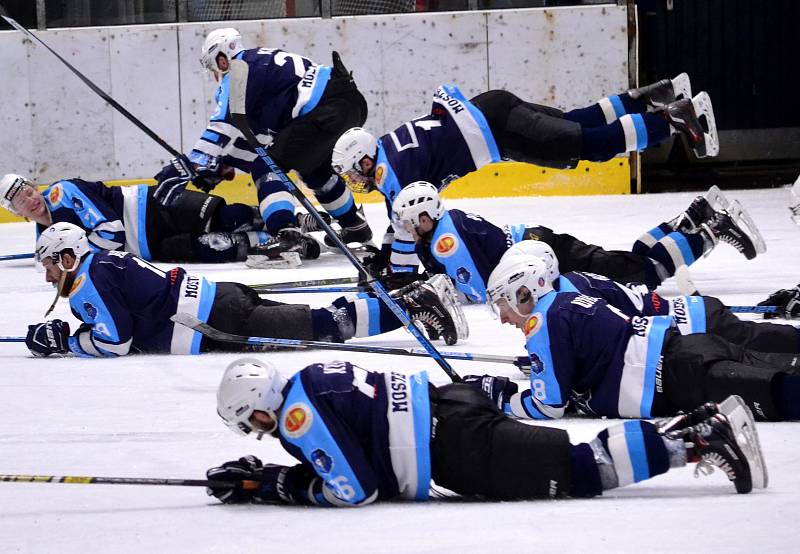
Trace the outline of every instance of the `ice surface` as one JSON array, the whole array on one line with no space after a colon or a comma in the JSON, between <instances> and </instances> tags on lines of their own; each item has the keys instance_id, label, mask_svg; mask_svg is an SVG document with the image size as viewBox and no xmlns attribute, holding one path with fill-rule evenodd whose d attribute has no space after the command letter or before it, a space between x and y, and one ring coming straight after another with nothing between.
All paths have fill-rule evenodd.
<instances>
[{"instance_id":1,"label":"ice surface","mask_svg":"<svg viewBox=\"0 0 800 554\"><path fill-rule=\"evenodd\" d=\"M199 488L0 483L0 552L349 552L471 552L505 551L682 552L699 550L727 552L797 552L800 481L796 455L800 449L800 423L758 424L770 475L770 489L739 496L720 473L694 480L690 467L594 499L500 503L442 500L422 504L386 503L357 510L262 506L223 506ZM268 461L292 463L276 441L254 442L229 433L215 415L215 389L224 366L237 355L219 354L195 357L137 356L113 360L33 359L22 344L3 343L0 354L0 473L201 478L207 468L251 452ZM496 223L539 223L609 248L628 248L640 233L684 210L695 193L633 196L489 199L448 202L448 206L477 212ZM767 253L750 262L725 243L691 269L700 292L721 297L727 304L753 304L777 289L800 282L800 230L788 219L788 189L728 192L730 198L739 198L759 225L768 245ZM54 292L30 261L0 262L0 335L24 335L28 324L40 321ZM225 266L193 265L190 270L216 280L236 280L248 284L356 274L341 256L326 253L320 261L295 270L248 270L242 263ZM469 341L452 349L503 354L524 353L522 338L515 329L501 327L482 306L467 306L471 330ZM446 377L431 360L343 352L340 356L373 370L429 370L434 383L446 383ZM3 225L0 254L32 252L32 224ZM332 352L270 354L270 358L287 375L314 361L332 359ZM571 419L550 424L568 429L574 443L589 439L610 421ZM492 372L522 378L512 367L453 362L460 373ZM390 345L417 346L411 336L400 330L372 341ZM316 294L275 297L287 301L324 305L335 295ZM378 238L387 221L381 205L365 207ZM53 315L77 324L62 299ZM670 280L660 290L668 296L677 292Z\"/></svg>"}]
</instances>

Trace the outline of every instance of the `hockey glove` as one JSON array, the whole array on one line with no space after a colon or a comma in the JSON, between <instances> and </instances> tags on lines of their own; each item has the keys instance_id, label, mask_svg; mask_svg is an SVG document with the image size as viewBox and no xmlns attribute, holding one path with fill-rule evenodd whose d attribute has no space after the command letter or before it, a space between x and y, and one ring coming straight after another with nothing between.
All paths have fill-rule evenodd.
<instances>
[{"instance_id":1,"label":"hockey glove","mask_svg":"<svg viewBox=\"0 0 800 554\"><path fill-rule=\"evenodd\" d=\"M379 279L387 273L390 265L390 261L388 255L381 250L369 244L365 244L364 248L371 254L362 259L362 264L369 274Z\"/></svg>"},{"instance_id":2,"label":"hockey glove","mask_svg":"<svg viewBox=\"0 0 800 554\"><path fill-rule=\"evenodd\" d=\"M28 332L25 343L34 356L40 357L44 357L54 354L64 354L69 352L68 340L70 335L69 323L57 319L45 322L28 326Z\"/></svg>"},{"instance_id":3,"label":"hockey glove","mask_svg":"<svg viewBox=\"0 0 800 554\"><path fill-rule=\"evenodd\" d=\"M800 283L792 289L781 289L772 294L765 300L757 304L760 306L777 306L776 312L768 313L763 314L765 319L772 319L782 317L789 319L800 318Z\"/></svg>"},{"instance_id":4,"label":"hockey glove","mask_svg":"<svg viewBox=\"0 0 800 554\"><path fill-rule=\"evenodd\" d=\"M159 173L155 175L156 187L153 196L162 206L167 207L171 206L183 193L194 173L191 163L186 156L182 155L180 157L172 159Z\"/></svg>"},{"instance_id":5,"label":"hockey glove","mask_svg":"<svg viewBox=\"0 0 800 554\"><path fill-rule=\"evenodd\" d=\"M499 377L488 375L468 375L463 377L463 382L477 389L490 398L500 411L503 411L504 404L510 402L511 397L518 392L518 385L506 377Z\"/></svg>"},{"instance_id":6,"label":"hockey glove","mask_svg":"<svg viewBox=\"0 0 800 554\"><path fill-rule=\"evenodd\" d=\"M302 500L300 493L307 490L312 480L316 478L314 471L301 464L293 467L289 467L275 464L263 464L256 456L249 455L234 461L226 462L222 466L209 469L207 473L207 479L232 482L253 481L260 483L256 488L248 489L242 487L230 488L207 488L208 494L217 498L224 503L273 503L277 502L290 503L296 503Z\"/></svg>"}]
</instances>

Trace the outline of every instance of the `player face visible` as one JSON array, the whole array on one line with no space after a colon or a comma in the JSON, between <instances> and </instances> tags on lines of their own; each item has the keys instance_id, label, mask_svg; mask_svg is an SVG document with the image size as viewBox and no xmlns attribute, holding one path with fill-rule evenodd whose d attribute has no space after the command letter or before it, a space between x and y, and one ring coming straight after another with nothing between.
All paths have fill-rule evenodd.
<instances>
[{"instance_id":1,"label":"player face visible","mask_svg":"<svg viewBox=\"0 0 800 554\"><path fill-rule=\"evenodd\" d=\"M249 421L255 431L267 434L273 433L277 428L277 420L266 412L259 410L254 410L249 419Z\"/></svg>"},{"instance_id":2,"label":"player face visible","mask_svg":"<svg viewBox=\"0 0 800 554\"><path fill-rule=\"evenodd\" d=\"M410 221L404 221L403 225L407 232L411 234L416 242L430 234L434 228L434 221L426 214L421 214L419 218L419 225L415 227L413 225Z\"/></svg>"},{"instance_id":3,"label":"player face visible","mask_svg":"<svg viewBox=\"0 0 800 554\"><path fill-rule=\"evenodd\" d=\"M529 290L525 287L520 287L517 292L517 300L516 305L513 305L503 298L494 303L495 308L499 313L501 323L513 325L519 329L524 331L524 326L530 314L532 313L535 303Z\"/></svg>"},{"instance_id":4,"label":"player face visible","mask_svg":"<svg viewBox=\"0 0 800 554\"><path fill-rule=\"evenodd\" d=\"M374 161L369 156L364 156L358 164L359 169L353 168L340 174L345 183L353 192L362 193L368 193L375 189L374 171L375 171Z\"/></svg>"},{"instance_id":5,"label":"player face visible","mask_svg":"<svg viewBox=\"0 0 800 554\"><path fill-rule=\"evenodd\" d=\"M76 274L76 272L69 273L61 269L58 264L54 262L52 258L49 257L42 260L42 265L45 271L46 281L57 287L62 277L66 273L64 277L64 286L59 292L60 296L65 298L68 297ZM74 267L76 261L75 257L68 253L62 253L62 264L66 267Z\"/></svg>"},{"instance_id":6,"label":"player face visible","mask_svg":"<svg viewBox=\"0 0 800 554\"><path fill-rule=\"evenodd\" d=\"M22 217L38 222L39 220L49 221L49 213L43 196L39 190L29 184L25 184L12 199L12 204Z\"/></svg>"}]
</instances>

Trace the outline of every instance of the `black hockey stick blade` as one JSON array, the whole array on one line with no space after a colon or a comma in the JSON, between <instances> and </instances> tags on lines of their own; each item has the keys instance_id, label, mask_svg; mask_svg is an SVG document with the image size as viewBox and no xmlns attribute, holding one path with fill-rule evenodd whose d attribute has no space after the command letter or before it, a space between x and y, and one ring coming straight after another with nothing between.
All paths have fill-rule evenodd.
<instances>
[{"instance_id":1,"label":"black hockey stick blade","mask_svg":"<svg viewBox=\"0 0 800 554\"><path fill-rule=\"evenodd\" d=\"M40 44L48 50L66 66L82 81L93 91L141 130L166 150L174 157L178 157L182 154L176 150L154 132L126 109L113 99L109 94L102 90L54 50L41 40L36 34L20 25L17 21L5 15L0 15L4 20L14 28Z\"/></svg>"}]
</instances>

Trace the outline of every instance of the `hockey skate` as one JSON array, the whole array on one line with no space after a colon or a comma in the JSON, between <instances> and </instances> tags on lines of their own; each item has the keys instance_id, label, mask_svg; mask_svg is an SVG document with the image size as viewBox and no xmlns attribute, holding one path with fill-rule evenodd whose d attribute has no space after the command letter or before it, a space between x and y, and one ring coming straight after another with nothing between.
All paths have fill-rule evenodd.
<instances>
[{"instance_id":1,"label":"hockey skate","mask_svg":"<svg viewBox=\"0 0 800 554\"><path fill-rule=\"evenodd\" d=\"M435 286L427 282L418 281L390 293L392 297L400 300L412 321L420 326L431 340L443 339L447 345L453 345L461 338L466 338L468 334L468 328L461 308L455 299L455 295L450 296L446 291L441 297Z\"/></svg>"},{"instance_id":2,"label":"hockey skate","mask_svg":"<svg viewBox=\"0 0 800 554\"><path fill-rule=\"evenodd\" d=\"M685 98L674 102L666 106L665 113L667 120L674 130L684 135L698 158L710 157L716 156L719 151L719 142L713 110L710 98L707 92L701 92L692 99Z\"/></svg>"},{"instance_id":3,"label":"hockey skate","mask_svg":"<svg viewBox=\"0 0 800 554\"><path fill-rule=\"evenodd\" d=\"M750 428L754 429L755 424L751 415L732 404L727 404L725 408L734 420L729 419L722 409L722 404L718 407L719 412L697 424L681 428L676 428L663 434L669 438L683 440L687 449L687 462L696 463L695 476L708 475L718 468L725 473L729 480L733 482L738 493L743 494L751 491L754 484L753 472L751 468L751 460L755 468L764 466L757 437L750 434ZM748 451L744 452L737 439L739 435L755 441L746 444ZM763 477L757 477L756 481L764 483Z\"/></svg>"},{"instance_id":4,"label":"hockey skate","mask_svg":"<svg viewBox=\"0 0 800 554\"><path fill-rule=\"evenodd\" d=\"M706 223L713 219L719 211L728 209L730 205L730 201L715 184L702 196L697 196L685 211L668 223L677 231L693 232L698 230L703 223Z\"/></svg>"},{"instance_id":5,"label":"hockey skate","mask_svg":"<svg viewBox=\"0 0 800 554\"><path fill-rule=\"evenodd\" d=\"M247 267L256 268L292 268L301 265L301 259L315 259L319 257L321 248L319 243L312 237L304 233L300 229L289 227L281 230L267 242L249 248L246 263Z\"/></svg>"},{"instance_id":6,"label":"hockey skate","mask_svg":"<svg viewBox=\"0 0 800 554\"><path fill-rule=\"evenodd\" d=\"M312 215L308 213L301 212L296 214L297 221L300 227L301 232L305 234L318 231L323 231L323 229ZM325 212L318 212L327 225L330 225L332 220L329 214Z\"/></svg>"},{"instance_id":7,"label":"hockey skate","mask_svg":"<svg viewBox=\"0 0 800 554\"><path fill-rule=\"evenodd\" d=\"M755 223L738 201L733 201L727 209L718 211L713 219L700 225L700 231L715 244L719 241L727 243L735 248L749 260L754 258L759 254L766 252L766 246L763 238Z\"/></svg>"},{"instance_id":8,"label":"hockey skate","mask_svg":"<svg viewBox=\"0 0 800 554\"><path fill-rule=\"evenodd\" d=\"M680 99L692 97L690 80L688 74L684 72L672 79L663 79L655 83L634 89L628 91L629 96L635 100L641 99L654 108L661 108Z\"/></svg>"},{"instance_id":9,"label":"hockey skate","mask_svg":"<svg viewBox=\"0 0 800 554\"><path fill-rule=\"evenodd\" d=\"M357 209L357 222L350 226L342 228L337 234L341 241L346 245L354 243L366 244L370 242L373 236L372 231L364 215L362 206ZM326 235L324 239L325 245L331 248L335 248L338 246Z\"/></svg>"}]
</instances>

